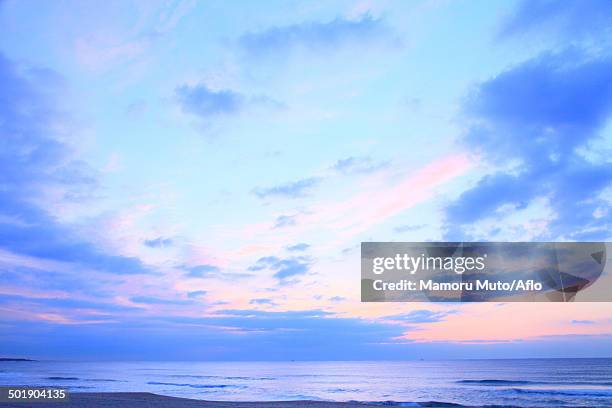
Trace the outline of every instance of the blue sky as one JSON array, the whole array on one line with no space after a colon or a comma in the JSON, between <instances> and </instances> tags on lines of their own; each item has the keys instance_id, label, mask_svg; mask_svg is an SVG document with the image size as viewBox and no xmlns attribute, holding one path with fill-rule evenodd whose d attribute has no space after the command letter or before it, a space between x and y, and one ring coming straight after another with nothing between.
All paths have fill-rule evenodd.
<instances>
[{"instance_id":1,"label":"blue sky","mask_svg":"<svg viewBox=\"0 0 612 408\"><path fill-rule=\"evenodd\" d=\"M535 315L530 304L363 304L359 302L359 242L366 241L487 240L609 240L612 169L612 47L610 2L593 0L516 2L452 1L216 2L177 1L43 2L6 0L0 3L0 272L0 351L9 355L44 358L177 359L258 359L400 358L611 355L612 314L607 304L542 305Z\"/></svg>"}]
</instances>

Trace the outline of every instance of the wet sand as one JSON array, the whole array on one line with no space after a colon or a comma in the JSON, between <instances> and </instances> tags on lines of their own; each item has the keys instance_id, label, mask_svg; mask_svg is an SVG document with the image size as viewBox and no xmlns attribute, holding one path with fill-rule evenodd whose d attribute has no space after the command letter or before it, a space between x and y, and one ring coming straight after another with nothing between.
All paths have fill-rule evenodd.
<instances>
[{"instance_id":1,"label":"wet sand","mask_svg":"<svg viewBox=\"0 0 612 408\"><path fill-rule=\"evenodd\" d=\"M52 403L42 402L31 402L0 403L0 407L6 407L23 408L27 407L40 408L146 408L254 408L355 408L371 407L376 405L356 403L309 401L254 402L224 402L206 401L163 396L150 393L71 393L69 401Z\"/></svg>"}]
</instances>

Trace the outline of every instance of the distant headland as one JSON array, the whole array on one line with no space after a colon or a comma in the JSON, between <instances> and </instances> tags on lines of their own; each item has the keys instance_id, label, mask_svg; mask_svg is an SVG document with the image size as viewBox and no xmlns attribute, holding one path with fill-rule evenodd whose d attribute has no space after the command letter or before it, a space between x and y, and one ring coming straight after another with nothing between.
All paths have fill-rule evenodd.
<instances>
[{"instance_id":1,"label":"distant headland","mask_svg":"<svg viewBox=\"0 0 612 408\"><path fill-rule=\"evenodd\" d=\"M37 360L22 358L6 358L0 357L0 362L8 362L6 361L14 362L31 361L29 362L36 361Z\"/></svg>"}]
</instances>

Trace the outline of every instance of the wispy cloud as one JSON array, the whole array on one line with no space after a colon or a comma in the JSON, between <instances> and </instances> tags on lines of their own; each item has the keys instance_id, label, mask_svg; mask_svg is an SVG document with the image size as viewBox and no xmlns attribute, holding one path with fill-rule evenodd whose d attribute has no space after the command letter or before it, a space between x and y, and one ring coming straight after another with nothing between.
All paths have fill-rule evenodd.
<instances>
[{"instance_id":1,"label":"wispy cloud","mask_svg":"<svg viewBox=\"0 0 612 408\"><path fill-rule=\"evenodd\" d=\"M162 298L150 296L135 296L130 298L131 301L135 303L149 305L189 305L194 303L190 300L172 299Z\"/></svg>"},{"instance_id":2,"label":"wispy cloud","mask_svg":"<svg viewBox=\"0 0 612 408\"><path fill-rule=\"evenodd\" d=\"M196 3L180 0L166 3L160 5L151 3L148 7L141 7L142 14L138 16L138 23L146 22L149 24L132 24L128 26L122 26L118 20L111 21L114 17L112 5L104 11L96 10L98 20L108 19L107 24L112 25L113 30L106 29L97 31L88 26L84 27L83 34L76 39L73 50L77 61L81 66L93 72L98 73L133 63L135 64L147 59L161 39L173 30L180 20L188 14ZM145 8L148 12L142 12Z\"/></svg>"},{"instance_id":3,"label":"wispy cloud","mask_svg":"<svg viewBox=\"0 0 612 408\"><path fill-rule=\"evenodd\" d=\"M273 228L275 228L273 229L287 227L296 225L296 221L297 215L281 215L276 218Z\"/></svg>"},{"instance_id":4,"label":"wispy cloud","mask_svg":"<svg viewBox=\"0 0 612 408\"><path fill-rule=\"evenodd\" d=\"M382 183L370 191L364 191L354 195L341 202L321 203L315 207L308 209L307 213L300 220L306 229L315 226L324 229L332 228L335 232L337 239L351 237L398 214L416 204L431 197L437 187L464 173L471 168L473 162L463 155L453 155L436 160L421 168L414 171L408 176L398 180L394 179L390 185ZM376 196L376 200L371 199Z\"/></svg>"},{"instance_id":5,"label":"wispy cloud","mask_svg":"<svg viewBox=\"0 0 612 408\"><path fill-rule=\"evenodd\" d=\"M581 39L587 36L595 35L599 37L602 32L608 31L612 21L612 4L606 0L592 0L588 1L574 0L522 0L508 18L504 21L500 31L500 36L505 39L511 36L530 35L553 32L562 33L556 38L567 37L572 40Z\"/></svg>"},{"instance_id":6,"label":"wispy cloud","mask_svg":"<svg viewBox=\"0 0 612 408\"><path fill-rule=\"evenodd\" d=\"M403 323L407 323L411 324L416 323L430 323L439 322L443 320L450 315L453 315L459 313L455 310L447 311L436 311L424 309L414 310L409 312L396 315L388 316L384 319L399 321Z\"/></svg>"},{"instance_id":7,"label":"wispy cloud","mask_svg":"<svg viewBox=\"0 0 612 408\"><path fill-rule=\"evenodd\" d=\"M245 104L245 97L239 93L229 90L212 90L203 84L193 85L194 86L185 85L179 86L175 91L178 102L183 112L206 118L224 114L232 114L240 112L243 108Z\"/></svg>"},{"instance_id":8,"label":"wispy cloud","mask_svg":"<svg viewBox=\"0 0 612 408\"><path fill-rule=\"evenodd\" d=\"M262 31L247 33L240 37L238 41L239 46L251 57L285 56L294 50L298 49L317 52L333 50L349 45L362 45L377 43L394 44L398 42L393 33L384 23L382 19L373 18L370 14L366 14L356 19L348 19L339 17L329 22L306 22L292 25L273 27Z\"/></svg>"},{"instance_id":9,"label":"wispy cloud","mask_svg":"<svg viewBox=\"0 0 612 408\"><path fill-rule=\"evenodd\" d=\"M277 110L286 108L285 104L270 97L264 95L250 96L228 89L223 89L213 90L205 84L199 83L200 84L178 86L175 90L175 96L179 106L184 113L196 116L202 119L211 119L215 117L235 115L239 114L245 111L259 107L269 110Z\"/></svg>"},{"instance_id":10,"label":"wispy cloud","mask_svg":"<svg viewBox=\"0 0 612 408\"><path fill-rule=\"evenodd\" d=\"M218 276L220 272L220 268L214 265L202 264L203 265L189 266L184 266L181 268L187 271L186 276L192 278L202 278L214 276Z\"/></svg>"},{"instance_id":11,"label":"wispy cloud","mask_svg":"<svg viewBox=\"0 0 612 408\"><path fill-rule=\"evenodd\" d=\"M286 247L288 248L286 249L289 251L295 252L293 251L304 251L311 247L308 244L304 243L299 243L291 246Z\"/></svg>"},{"instance_id":12,"label":"wispy cloud","mask_svg":"<svg viewBox=\"0 0 612 408\"><path fill-rule=\"evenodd\" d=\"M394 232L401 233L405 232L416 231L422 229L427 226L424 224L417 224L415 225L404 225L398 226L394 228Z\"/></svg>"},{"instance_id":13,"label":"wispy cloud","mask_svg":"<svg viewBox=\"0 0 612 408\"><path fill-rule=\"evenodd\" d=\"M174 241L170 238L159 237L152 239L148 239L144 241L144 245L151 248L160 248L172 246L173 242Z\"/></svg>"},{"instance_id":14,"label":"wispy cloud","mask_svg":"<svg viewBox=\"0 0 612 408\"><path fill-rule=\"evenodd\" d=\"M207 293L207 291L201 290L196 290L198 291L194 291L188 292L187 296L192 299L198 299L204 297Z\"/></svg>"},{"instance_id":15,"label":"wispy cloud","mask_svg":"<svg viewBox=\"0 0 612 408\"><path fill-rule=\"evenodd\" d=\"M378 175L375 182L360 191L341 200L333 199L318 200L290 218L281 220L291 225L282 236L278 235L276 228L279 223L279 218L267 223L252 224L245 226L240 234L248 234L255 237L259 240L278 244L278 248L286 246L287 239L299 240L306 234L314 233L318 235L332 233L332 240L326 240L324 248L328 250L333 247L346 245L346 241L376 225L378 225L405 210L432 197L441 186L464 174L473 167L475 161L462 154L456 154L440 158L400 178L394 173L392 177L388 175Z\"/></svg>"},{"instance_id":16,"label":"wispy cloud","mask_svg":"<svg viewBox=\"0 0 612 408\"><path fill-rule=\"evenodd\" d=\"M267 306L275 305L275 304L272 299L268 298L257 298L250 300L250 302L249 303L253 305L269 305Z\"/></svg>"},{"instance_id":17,"label":"wispy cloud","mask_svg":"<svg viewBox=\"0 0 612 408\"><path fill-rule=\"evenodd\" d=\"M305 196L309 191L321 182L321 178L317 177L312 177L270 187L258 187L253 190L253 192L257 197L262 198L276 197L297 198Z\"/></svg>"},{"instance_id":18,"label":"wispy cloud","mask_svg":"<svg viewBox=\"0 0 612 408\"><path fill-rule=\"evenodd\" d=\"M592 320L572 320L571 323L575 325L592 325L596 323Z\"/></svg>"},{"instance_id":19,"label":"wispy cloud","mask_svg":"<svg viewBox=\"0 0 612 408\"><path fill-rule=\"evenodd\" d=\"M357 157L351 156L337 161L332 167L332 169L344 174L366 174L371 173L389 166L390 162L386 161L375 161L370 157Z\"/></svg>"},{"instance_id":20,"label":"wispy cloud","mask_svg":"<svg viewBox=\"0 0 612 408\"><path fill-rule=\"evenodd\" d=\"M273 277L277 278L281 283L285 283L290 279L308 273L312 263L310 259L306 257L296 257L284 258L284 259L273 256L259 258L256 263L249 268L249 270L254 271L269 270L274 272Z\"/></svg>"}]
</instances>

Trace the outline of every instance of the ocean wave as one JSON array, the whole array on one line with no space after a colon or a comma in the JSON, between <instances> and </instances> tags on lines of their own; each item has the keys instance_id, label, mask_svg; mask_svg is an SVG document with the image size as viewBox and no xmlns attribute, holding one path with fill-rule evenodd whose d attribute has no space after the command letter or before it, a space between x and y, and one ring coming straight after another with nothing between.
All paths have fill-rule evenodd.
<instances>
[{"instance_id":1,"label":"ocean wave","mask_svg":"<svg viewBox=\"0 0 612 408\"><path fill-rule=\"evenodd\" d=\"M537 384L536 382L519 380L513 380L491 379L485 379L479 380L468 379L464 380L460 380L456 383L463 384L468 384L491 385L520 385Z\"/></svg>"},{"instance_id":2,"label":"ocean wave","mask_svg":"<svg viewBox=\"0 0 612 408\"><path fill-rule=\"evenodd\" d=\"M357 388L331 388L326 391L334 393L349 392L358 392L361 390Z\"/></svg>"},{"instance_id":3,"label":"ocean wave","mask_svg":"<svg viewBox=\"0 0 612 408\"><path fill-rule=\"evenodd\" d=\"M237 380L275 380L275 378L269 377L260 377L238 376L228 376L206 375L196 375L178 374L173 375L169 375L166 377L179 378L184 378L205 379L209 379L214 378L218 379Z\"/></svg>"},{"instance_id":4,"label":"ocean wave","mask_svg":"<svg viewBox=\"0 0 612 408\"><path fill-rule=\"evenodd\" d=\"M612 397L612 389L541 389L519 388L513 388L512 390L517 393L522 394L541 394L561 396L593 396Z\"/></svg>"},{"instance_id":5,"label":"ocean wave","mask_svg":"<svg viewBox=\"0 0 612 408\"><path fill-rule=\"evenodd\" d=\"M77 377L70 377L54 376L46 377L46 379L50 380L65 381L77 381L81 379Z\"/></svg>"},{"instance_id":6,"label":"ocean wave","mask_svg":"<svg viewBox=\"0 0 612 408\"><path fill-rule=\"evenodd\" d=\"M175 369L173 368L137 368L134 370L141 371L172 371Z\"/></svg>"},{"instance_id":7,"label":"ocean wave","mask_svg":"<svg viewBox=\"0 0 612 408\"><path fill-rule=\"evenodd\" d=\"M168 375L165 377L178 378L184 378L203 379L220 378L224 378L224 377L208 375L194 375L180 374L177 374L173 375Z\"/></svg>"},{"instance_id":8,"label":"ocean wave","mask_svg":"<svg viewBox=\"0 0 612 408\"><path fill-rule=\"evenodd\" d=\"M202 389L225 388L236 388L239 387L235 385L223 384L199 384L181 383L177 383L159 382L151 381L146 384L153 385L164 385L171 386L186 387Z\"/></svg>"},{"instance_id":9,"label":"ocean wave","mask_svg":"<svg viewBox=\"0 0 612 408\"><path fill-rule=\"evenodd\" d=\"M612 382L583 381L574 381L570 382L556 381L537 381L515 380L489 379L482 379L478 380L474 379L467 379L465 380L459 380L455 383L462 384L484 385L501 386L524 385L548 385L571 386L612 386Z\"/></svg>"},{"instance_id":10,"label":"ocean wave","mask_svg":"<svg viewBox=\"0 0 612 408\"><path fill-rule=\"evenodd\" d=\"M364 378L375 378L377 377L373 375L359 374L331 374L325 373L327 374L287 374L283 376L286 377L302 378L317 377L321 377L336 378L334 377L343 378L355 377Z\"/></svg>"},{"instance_id":11,"label":"ocean wave","mask_svg":"<svg viewBox=\"0 0 612 408\"><path fill-rule=\"evenodd\" d=\"M406 407L425 408L474 408L474 405L465 405L457 403L440 401L409 402L401 401L394 401L351 401L350 402L384 406ZM525 408L521 406L509 405L486 405L486 408Z\"/></svg>"},{"instance_id":12,"label":"ocean wave","mask_svg":"<svg viewBox=\"0 0 612 408\"><path fill-rule=\"evenodd\" d=\"M352 402L384 406L405 407L429 407L452 408L470 408L467 406L455 403L444 402L438 401L416 402L405 402L395 401L389 400L391 401L349 401Z\"/></svg>"}]
</instances>

